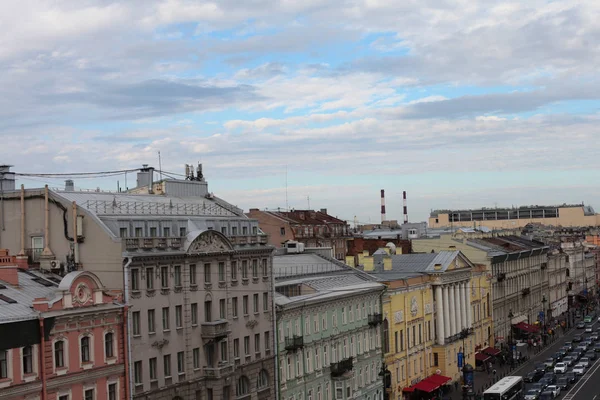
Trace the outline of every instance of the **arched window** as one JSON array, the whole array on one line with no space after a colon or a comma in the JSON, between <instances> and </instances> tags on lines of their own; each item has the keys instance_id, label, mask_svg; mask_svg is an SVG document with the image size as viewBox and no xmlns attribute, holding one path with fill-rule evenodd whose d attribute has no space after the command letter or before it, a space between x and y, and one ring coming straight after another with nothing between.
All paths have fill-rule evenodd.
<instances>
[{"instance_id":1,"label":"arched window","mask_svg":"<svg viewBox=\"0 0 600 400\"><path fill-rule=\"evenodd\" d=\"M390 349L389 348L389 323L386 317L383 322L383 341L384 353L389 353Z\"/></svg>"},{"instance_id":2,"label":"arched window","mask_svg":"<svg viewBox=\"0 0 600 400\"><path fill-rule=\"evenodd\" d=\"M263 369L259 372L257 382L257 386L259 389L264 388L269 386L269 379L268 372L264 369Z\"/></svg>"},{"instance_id":3,"label":"arched window","mask_svg":"<svg viewBox=\"0 0 600 400\"><path fill-rule=\"evenodd\" d=\"M90 348L90 338L89 336L85 336L80 339L80 344L81 362L89 362L91 361Z\"/></svg>"},{"instance_id":4,"label":"arched window","mask_svg":"<svg viewBox=\"0 0 600 400\"><path fill-rule=\"evenodd\" d=\"M236 390L236 394L237 396L241 396L246 395L250 393L250 383L249 379L245 376L241 376L238 381Z\"/></svg>"},{"instance_id":5,"label":"arched window","mask_svg":"<svg viewBox=\"0 0 600 400\"><path fill-rule=\"evenodd\" d=\"M25 374L29 374L33 373L33 350L32 346L27 346L23 348L22 356L23 370L24 375Z\"/></svg>"},{"instance_id":6,"label":"arched window","mask_svg":"<svg viewBox=\"0 0 600 400\"><path fill-rule=\"evenodd\" d=\"M105 354L105 358L110 358L114 357L114 333L110 332L107 332L104 337Z\"/></svg>"},{"instance_id":7,"label":"arched window","mask_svg":"<svg viewBox=\"0 0 600 400\"><path fill-rule=\"evenodd\" d=\"M55 367L57 368L61 368L65 366L64 360L65 361L64 353L65 349L64 342L63 340L59 340L54 343L54 355Z\"/></svg>"}]
</instances>

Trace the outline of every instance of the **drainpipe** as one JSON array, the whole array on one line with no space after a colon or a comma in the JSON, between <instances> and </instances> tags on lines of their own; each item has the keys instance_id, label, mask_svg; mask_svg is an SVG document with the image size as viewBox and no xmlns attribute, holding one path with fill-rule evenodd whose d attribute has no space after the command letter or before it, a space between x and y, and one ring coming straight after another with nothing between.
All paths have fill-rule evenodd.
<instances>
[{"instance_id":1,"label":"drainpipe","mask_svg":"<svg viewBox=\"0 0 600 400\"><path fill-rule=\"evenodd\" d=\"M21 212L21 249L19 253L17 254L20 256L25 256L25 191L23 183L21 186L20 200Z\"/></svg>"},{"instance_id":2,"label":"drainpipe","mask_svg":"<svg viewBox=\"0 0 600 400\"><path fill-rule=\"evenodd\" d=\"M78 270L79 268L79 252L78 241L77 236L78 238L77 225L77 206L75 201L74 200L72 204L73 220L73 238L74 260L75 266Z\"/></svg>"},{"instance_id":3,"label":"drainpipe","mask_svg":"<svg viewBox=\"0 0 600 400\"><path fill-rule=\"evenodd\" d=\"M41 255L51 257L54 255L53 254L50 248L49 220L49 192L48 185L45 185L44 194L45 200L45 217L44 238L45 246Z\"/></svg>"},{"instance_id":4,"label":"drainpipe","mask_svg":"<svg viewBox=\"0 0 600 400\"><path fill-rule=\"evenodd\" d=\"M45 368L45 341L44 324L44 320L41 316L39 319L40 327L40 333L41 337L39 357L40 359L39 363L40 379L42 383L42 393L41 400L47 400L47 386Z\"/></svg>"},{"instance_id":5,"label":"drainpipe","mask_svg":"<svg viewBox=\"0 0 600 400\"><path fill-rule=\"evenodd\" d=\"M271 289L272 301L273 331L274 345L273 345L275 356L275 366L274 371L275 381L278 386L274 388L275 390L275 400L279 400L279 392L278 388L280 387L279 366L279 343L277 322L277 318L275 296L275 278L273 273L271 275ZM272 273L274 271L271 266Z\"/></svg>"},{"instance_id":6,"label":"drainpipe","mask_svg":"<svg viewBox=\"0 0 600 400\"><path fill-rule=\"evenodd\" d=\"M127 346L125 360L125 370L126 380L125 384L126 392L126 396L129 400L133 400L133 372L130 366L132 356L131 337L130 332L132 332L130 313L130 298L129 287L130 265L132 262L132 257L126 257L125 260L127 260L124 266L123 271L125 304L124 311L124 325L123 323L124 336L127 342L126 345Z\"/></svg>"}]
</instances>

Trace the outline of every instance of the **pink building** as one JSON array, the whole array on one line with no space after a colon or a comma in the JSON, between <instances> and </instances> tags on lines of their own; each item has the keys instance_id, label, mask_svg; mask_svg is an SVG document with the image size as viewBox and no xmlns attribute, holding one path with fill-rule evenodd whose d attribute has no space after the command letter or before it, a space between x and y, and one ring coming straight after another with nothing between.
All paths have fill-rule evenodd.
<instances>
[{"instance_id":1,"label":"pink building","mask_svg":"<svg viewBox=\"0 0 600 400\"><path fill-rule=\"evenodd\" d=\"M0 250L0 399L47 400L114 400L127 398L128 384L127 379L125 314L118 295L107 292L95 274L85 271L73 271L62 277L37 270L16 267L14 258L8 256L6 250Z\"/></svg>"}]
</instances>

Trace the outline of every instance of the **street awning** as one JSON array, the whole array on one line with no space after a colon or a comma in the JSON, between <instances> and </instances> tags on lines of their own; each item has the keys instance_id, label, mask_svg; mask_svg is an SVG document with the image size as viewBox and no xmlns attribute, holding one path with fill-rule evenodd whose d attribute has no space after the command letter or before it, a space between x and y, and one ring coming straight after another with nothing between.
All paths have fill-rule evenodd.
<instances>
[{"instance_id":1,"label":"street awning","mask_svg":"<svg viewBox=\"0 0 600 400\"><path fill-rule=\"evenodd\" d=\"M436 390L450 381L451 381L451 378L446 376L440 375L435 374L424 379L412 386L411 385L412 390L410 391L419 390L429 393ZM402 390L404 391L408 391L409 387Z\"/></svg>"},{"instance_id":2,"label":"street awning","mask_svg":"<svg viewBox=\"0 0 600 400\"><path fill-rule=\"evenodd\" d=\"M502 352L498 349L490 347L486 347L482 352L490 356L495 356L501 353Z\"/></svg>"},{"instance_id":3,"label":"street awning","mask_svg":"<svg viewBox=\"0 0 600 400\"><path fill-rule=\"evenodd\" d=\"M415 390L413 386L409 386L411 387L406 387L401 390L404 392L410 393L415 391L413 390Z\"/></svg>"},{"instance_id":4,"label":"street awning","mask_svg":"<svg viewBox=\"0 0 600 400\"><path fill-rule=\"evenodd\" d=\"M475 359L478 361L485 362L490 359L490 356L486 355L488 354L480 353L476 353L475 355Z\"/></svg>"},{"instance_id":5,"label":"street awning","mask_svg":"<svg viewBox=\"0 0 600 400\"><path fill-rule=\"evenodd\" d=\"M424 379L413 386L415 390L420 390L426 392L432 392L440 387L441 386L431 382L430 382L426 379Z\"/></svg>"},{"instance_id":6,"label":"street awning","mask_svg":"<svg viewBox=\"0 0 600 400\"><path fill-rule=\"evenodd\" d=\"M539 327L537 327L533 325L528 324L524 322L521 322L513 326L517 329L519 329L528 333L536 333L539 331Z\"/></svg>"},{"instance_id":7,"label":"street awning","mask_svg":"<svg viewBox=\"0 0 600 400\"><path fill-rule=\"evenodd\" d=\"M451 378L446 376L435 374L425 379L440 386L444 385L451 380Z\"/></svg>"}]
</instances>

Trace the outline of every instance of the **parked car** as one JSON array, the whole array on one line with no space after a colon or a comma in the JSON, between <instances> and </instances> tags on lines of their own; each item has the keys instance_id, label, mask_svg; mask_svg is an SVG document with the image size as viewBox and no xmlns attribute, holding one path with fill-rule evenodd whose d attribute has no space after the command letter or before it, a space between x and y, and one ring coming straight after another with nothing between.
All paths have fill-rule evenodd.
<instances>
[{"instance_id":1,"label":"parked car","mask_svg":"<svg viewBox=\"0 0 600 400\"><path fill-rule=\"evenodd\" d=\"M546 370L550 370L554 367L555 363L554 359L550 358L549 358L544 361L544 362L546 369Z\"/></svg>"},{"instance_id":2,"label":"parked car","mask_svg":"<svg viewBox=\"0 0 600 400\"><path fill-rule=\"evenodd\" d=\"M594 345L594 351L596 352L600 352L600 343L598 343Z\"/></svg>"},{"instance_id":3,"label":"parked car","mask_svg":"<svg viewBox=\"0 0 600 400\"><path fill-rule=\"evenodd\" d=\"M544 377L538 381L538 384L542 384L544 389L550 385L552 385L554 382L549 378Z\"/></svg>"},{"instance_id":4,"label":"parked car","mask_svg":"<svg viewBox=\"0 0 600 400\"><path fill-rule=\"evenodd\" d=\"M567 364L563 362L558 362L554 367L554 373L557 374L559 373L562 374L566 373L568 368Z\"/></svg>"},{"instance_id":5,"label":"parked car","mask_svg":"<svg viewBox=\"0 0 600 400\"><path fill-rule=\"evenodd\" d=\"M534 369L537 371L541 371L543 374L545 371L546 367L544 363L537 363L534 365Z\"/></svg>"},{"instance_id":6,"label":"parked car","mask_svg":"<svg viewBox=\"0 0 600 400\"><path fill-rule=\"evenodd\" d=\"M530 390L534 390L538 392L539 394L545 388L544 384L540 383L537 383L530 386Z\"/></svg>"},{"instance_id":7,"label":"parked car","mask_svg":"<svg viewBox=\"0 0 600 400\"><path fill-rule=\"evenodd\" d=\"M589 324L585 326L585 332L588 333L592 333L593 331L593 325Z\"/></svg>"},{"instance_id":8,"label":"parked car","mask_svg":"<svg viewBox=\"0 0 600 400\"><path fill-rule=\"evenodd\" d=\"M597 359L597 356L595 352L593 351L589 351L583 355L593 361Z\"/></svg>"},{"instance_id":9,"label":"parked car","mask_svg":"<svg viewBox=\"0 0 600 400\"><path fill-rule=\"evenodd\" d=\"M555 398L559 396L561 391L561 389L559 386L555 385L551 385L547 387L546 390L552 392L554 397Z\"/></svg>"},{"instance_id":10,"label":"parked car","mask_svg":"<svg viewBox=\"0 0 600 400\"><path fill-rule=\"evenodd\" d=\"M582 357L579 361L579 364L583 364L586 368L590 368L589 367L591 363L590 360L586 357Z\"/></svg>"},{"instance_id":11,"label":"parked car","mask_svg":"<svg viewBox=\"0 0 600 400\"><path fill-rule=\"evenodd\" d=\"M568 378L570 383L574 383L577 382L578 378L578 376L572 371L570 371L565 374L566 379L567 378Z\"/></svg>"},{"instance_id":12,"label":"parked car","mask_svg":"<svg viewBox=\"0 0 600 400\"><path fill-rule=\"evenodd\" d=\"M573 350L573 342L569 341L568 341L564 343L563 347L564 347L568 348L568 352L569 351Z\"/></svg>"},{"instance_id":13,"label":"parked car","mask_svg":"<svg viewBox=\"0 0 600 400\"><path fill-rule=\"evenodd\" d=\"M592 333L589 337L590 340L594 341L598 341L600 337L600 335L596 332L594 333Z\"/></svg>"},{"instance_id":14,"label":"parked car","mask_svg":"<svg viewBox=\"0 0 600 400\"><path fill-rule=\"evenodd\" d=\"M577 375L584 375L585 373L586 368L584 364L579 363L573 368L573 372Z\"/></svg>"},{"instance_id":15,"label":"parked car","mask_svg":"<svg viewBox=\"0 0 600 400\"><path fill-rule=\"evenodd\" d=\"M578 334L579 335L575 335L572 340L574 344L575 343L578 343L582 341L583 339L582 335Z\"/></svg>"},{"instance_id":16,"label":"parked car","mask_svg":"<svg viewBox=\"0 0 600 400\"><path fill-rule=\"evenodd\" d=\"M546 391L546 390L540 394L539 399L540 400L553 400L554 398L554 396L552 392L550 391Z\"/></svg>"},{"instance_id":17,"label":"parked car","mask_svg":"<svg viewBox=\"0 0 600 400\"><path fill-rule=\"evenodd\" d=\"M544 372L539 370L534 370L525 375L524 380L525 382L530 383L534 383L538 381L544 376Z\"/></svg>"},{"instance_id":18,"label":"parked car","mask_svg":"<svg viewBox=\"0 0 600 400\"><path fill-rule=\"evenodd\" d=\"M582 321L581 321L577 323L576 326L577 329L584 329L585 327L585 323Z\"/></svg>"},{"instance_id":19,"label":"parked car","mask_svg":"<svg viewBox=\"0 0 600 400\"><path fill-rule=\"evenodd\" d=\"M565 377L560 377L557 381L557 387L558 385L561 389L566 390L568 389L570 385L569 378Z\"/></svg>"},{"instance_id":20,"label":"parked car","mask_svg":"<svg viewBox=\"0 0 600 400\"><path fill-rule=\"evenodd\" d=\"M524 397L524 400L539 400L539 398L540 392L535 390L531 390L527 391Z\"/></svg>"},{"instance_id":21,"label":"parked car","mask_svg":"<svg viewBox=\"0 0 600 400\"><path fill-rule=\"evenodd\" d=\"M555 384L557 378L554 372L547 372L543 377L542 379L545 379L551 382L551 384Z\"/></svg>"},{"instance_id":22,"label":"parked car","mask_svg":"<svg viewBox=\"0 0 600 400\"><path fill-rule=\"evenodd\" d=\"M594 318L590 315L586 315L588 316L585 316L583 322L586 323L591 323L593 319Z\"/></svg>"}]
</instances>

